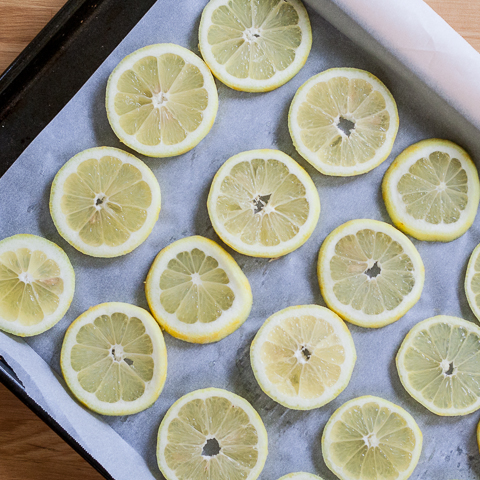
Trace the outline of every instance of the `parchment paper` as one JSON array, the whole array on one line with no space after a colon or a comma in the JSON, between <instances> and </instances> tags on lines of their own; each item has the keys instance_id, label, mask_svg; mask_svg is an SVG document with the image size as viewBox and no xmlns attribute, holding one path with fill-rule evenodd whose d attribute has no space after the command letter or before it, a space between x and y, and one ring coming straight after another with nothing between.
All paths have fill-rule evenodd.
<instances>
[{"instance_id":1,"label":"parchment paper","mask_svg":"<svg viewBox=\"0 0 480 480\"><path fill-rule=\"evenodd\" d=\"M105 86L110 72L123 57L138 48L157 42L174 42L198 52L197 30L204 1L162 0L154 6L71 101L26 150L0 181L0 239L18 233L31 233L44 236L63 247L75 267L77 286L73 303L65 318L48 332L25 341L0 332L0 353L17 373L30 395L119 480L162 478L155 463L156 431L166 410L182 395L197 388L214 387L226 388L247 398L262 416L269 434L270 451L261 479L274 480L292 471L309 471L330 480L335 478L322 461L320 442L323 427L334 410L352 397L375 394L404 407L414 416L424 434L424 447L419 464L411 479L472 480L480 477L480 460L475 435L479 413L457 418L441 418L427 411L407 394L399 382L393 358L405 334L419 321L437 314L456 315L475 322L462 289L468 257L480 239L479 219L464 236L448 245L414 241L425 263L426 279L422 298L401 320L380 330L369 330L349 325L359 356L350 384L340 396L325 407L308 412L297 412L280 407L261 392L252 374L248 355L251 339L267 317L286 306L315 303L324 305L316 278L317 252L325 236L341 223L356 218L371 218L390 222L379 191L382 177L392 160L411 143L430 137L447 138L467 146L474 158L479 159L479 132L442 99L405 70L401 76L387 51L332 3L321 0L309 1L365 47L360 48L310 8L309 12L313 30L313 48L305 67L288 84L272 92L261 94L236 92L217 82L220 101L218 115L210 134L191 152L172 159L144 159L158 178L162 191L162 208L158 222L146 242L124 258L96 259L80 254L58 235L48 211L49 189L56 172L71 156L88 147L107 145L123 148L108 124L104 107ZM153 259L160 249L183 236L200 234L219 242L207 217L206 200L212 178L223 162L236 153L254 148L278 148L295 158L309 172L318 188L322 206L319 224L305 246L274 262L242 256L229 249L249 279L255 297L251 316L239 330L217 344L192 345L165 335L169 361L167 381L159 400L149 410L130 417L100 417L79 406L70 396L59 374L59 356L64 332L73 320L90 306L109 301L124 301L147 308L143 282ZM325 177L312 168L295 152L287 128L287 110L298 87L313 75L330 67L358 67L374 73L390 88L399 106L400 130L390 158L369 174L351 178ZM395 7L378 4L378 10Z\"/></svg>"}]
</instances>

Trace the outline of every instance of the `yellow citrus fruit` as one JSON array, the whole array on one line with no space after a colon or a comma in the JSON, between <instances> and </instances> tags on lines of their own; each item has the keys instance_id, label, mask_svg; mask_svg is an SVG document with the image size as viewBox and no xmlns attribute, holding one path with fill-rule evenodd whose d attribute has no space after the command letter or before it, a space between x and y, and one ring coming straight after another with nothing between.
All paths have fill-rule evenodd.
<instances>
[{"instance_id":1,"label":"yellow citrus fruit","mask_svg":"<svg viewBox=\"0 0 480 480\"><path fill-rule=\"evenodd\" d=\"M467 300L476 317L480 320L480 261L479 257L480 251L480 245L479 243L472 253L469 260L467 268L464 286Z\"/></svg>"},{"instance_id":2,"label":"yellow citrus fruit","mask_svg":"<svg viewBox=\"0 0 480 480\"><path fill-rule=\"evenodd\" d=\"M264 149L243 152L228 159L219 170L213 180L207 202L208 211L215 231L223 241L235 250L246 255L257 257L275 258L291 252L305 243L312 233L317 223L320 212L320 202L315 185L305 170L289 156L277 150Z\"/></svg>"},{"instance_id":3,"label":"yellow citrus fruit","mask_svg":"<svg viewBox=\"0 0 480 480\"><path fill-rule=\"evenodd\" d=\"M309 473L303 472L295 472L297 473L292 473L284 476L279 479L280 480L322 480L322 478L318 476Z\"/></svg>"},{"instance_id":4,"label":"yellow citrus fruit","mask_svg":"<svg viewBox=\"0 0 480 480\"><path fill-rule=\"evenodd\" d=\"M456 317L440 315L430 318L419 323L412 328L405 338L398 352L396 359L398 374L403 385L410 395L429 410L438 415L445 416L465 415L480 409L480 384L478 380L480 373L480 329L477 325Z\"/></svg>"},{"instance_id":5,"label":"yellow citrus fruit","mask_svg":"<svg viewBox=\"0 0 480 480\"><path fill-rule=\"evenodd\" d=\"M101 304L91 308L76 319L66 332L61 352L61 368L66 382L72 392L80 402L95 412L105 415L126 415L139 412L151 406L157 399L163 389L167 372L167 353L161 329L153 318L146 310L126 303L113 302Z\"/></svg>"},{"instance_id":6,"label":"yellow citrus fruit","mask_svg":"<svg viewBox=\"0 0 480 480\"><path fill-rule=\"evenodd\" d=\"M258 478L264 466L268 452L267 432L259 415L245 399L225 390L214 388L209 388L192 392L182 397L169 409L161 423L158 434L157 447L157 459L160 470L167 480L254 480Z\"/></svg>"},{"instance_id":7,"label":"yellow citrus fruit","mask_svg":"<svg viewBox=\"0 0 480 480\"><path fill-rule=\"evenodd\" d=\"M173 44L156 44L139 49L123 59L111 74L107 84L106 105L108 120L115 133L122 142L139 153L153 157L168 157L182 154L194 148L209 132L214 122L218 107L218 96L214 80L209 69L197 55L183 47Z\"/></svg>"},{"instance_id":8,"label":"yellow citrus fruit","mask_svg":"<svg viewBox=\"0 0 480 480\"><path fill-rule=\"evenodd\" d=\"M345 320L360 326L374 328L382 327L401 318L420 298L424 282L424 268L422 260L414 245L403 233L386 223L367 219L351 220L338 227L327 236L320 249L318 264L318 278L321 291L327 305Z\"/></svg>"},{"instance_id":9,"label":"yellow citrus fruit","mask_svg":"<svg viewBox=\"0 0 480 480\"><path fill-rule=\"evenodd\" d=\"M65 252L55 244L39 236L24 234L20 234L3 239L0 243L0 330L23 337L37 335L49 329L62 319L70 305L74 294L75 284L75 275L71 264Z\"/></svg>"},{"instance_id":10,"label":"yellow citrus fruit","mask_svg":"<svg viewBox=\"0 0 480 480\"><path fill-rule=\"evenodd\" d=\"M389 155L393 146L398 129L399 121L396 104L390 92L380 80L368 72L351 68L334 68L313 76L299 88L292 102L288 115L289 129L294 144L298 152L317 169L325 175L348 176L366 173L381 164Z\"/></svg>"},{"instance_id":11,"label":"yellow citrus fruit","mask_svg":"<svg viewBox=\"0 0 480 480\"><path fill-rule=\"evenodd\" d=\"M391 480L406 480L411 476L418 462L422 448L422 434L417 424L412 416L402 408L381 398L372 396L364 396L349 401L336 410L327 423L322 436L322 452L327 467L341 480L358 480L362 479Z\"/></svg>"},{"instance_id":12,"label":"yellow citrus fruit","mask_svg":"<svg viewBox=\"0 0 480 480\"><path fill-rule=\"evenodd\" d=\"M204 60L218 79L233 89L251 92L261 92L273 90L289 81L304 65L311 49L312 37L308 15L302 3L298 0L257 0L253 2L246 0L211 0L204 9L199 29L199 46Z\"/></svg>"},{"instance_id":13,"label":"yellow citrus fruit","mask_svg":"<svg viewBox=\"0 0 480 480\"><path fill-rule=\"evenodd\" d=\"M449 242L464 234L472 224L477 212L480 195L480 186L477 169L467 152L452 142L445 140L429 139L417 143L404 150L395 160L386 172L382 186L383 195L387 210L394 224L402 231L420 240Z\"/></svg>"},{"instance_id":14,"label":"yellow citrus fruit","mask_svg":"<svg viewBox=\"0 0 480 480\"><path fill-rule=\"evenodd\" d=\"M160 211L161 197L159 184L151 170L140 160L124 151L110 147L99 147L83 151L72 158L59 170L52 184L50 200L50 210L54 223L62 237L78 250L85 254L97 257L116 257L130 252L144 242L154 227Z\"/></svg>"},{"instance_id":15,"label":"yellow citrus fruit","mask_svg":"<svg viewBox=\"0 0 480 480\"><path fill-rule=\"evenodd\" d=\"M154 316L162 327L173 336L189 342L198 343L210 343L222 339L240 327L249 315L252 304L252 294L249 282L234 259L223 249L213 241L199 235L178 240L161 251L157 256L151 267L145 284L147 301Z\"/></svg>"},{"instance_id":16,"label":"yellow citrus fruit","mask_svg":"<svg viewBox=\"0 0 480 480\"><path fill-rule=\"evenodd\" d=\"M351 377L356 359L355 346L351 335L341 318L331 311L323 307L315 305L306 305L287 308L276 313L267 319L256 335L252 343L250 354L253 372L262 390L273 399L287 408L305 410L321 407L335 398L346 388Z\"/></svg>"}]
</instances>

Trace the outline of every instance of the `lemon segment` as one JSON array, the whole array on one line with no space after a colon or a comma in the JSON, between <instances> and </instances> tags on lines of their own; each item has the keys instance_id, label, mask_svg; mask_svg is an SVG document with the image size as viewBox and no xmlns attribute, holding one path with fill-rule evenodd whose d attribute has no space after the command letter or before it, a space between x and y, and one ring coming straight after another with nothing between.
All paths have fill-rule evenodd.
<instances>
[{"instance_id":1,"label":"lemon segment","mask_svg":"<svg viewBox=\"0 0 480 480\"><path fill-rule=\"evenodd\" d=\"M219 170L213 179L207 203L209 215L216 232L224 242L237 251L246 255L258 257L274 258L287 254L301 246L311 235L317 223L320 212L320 202L315 185L304 169L290 157L281 151L265 149L243 152L228 159Z\"/></svg>"},{"instance_id":2,"label":"lemon segment","mask_svg":"<svg viewBox=\"0 0 480 480\"><path fill-rule=\"evenodd\" d=\"M107 84L106 101L107 116L111 126L121 141L138 152L151 157L167 157L182 154L194 148L207 134L213 125L218 107L218 96L214 80L209 69L201 59L189 50L175 44L156 44L139 49L123 59L112 73Z\"/></svg>"},{"instance_id":3,"label":"lemon segment","mask_svg":"<svg viewBox=\"0 0 480 480\"><path fill-rule=\"evenodd\" d=\"M309 473L303 472L295 472L297 473L292 473L284 476L279 479L280 480L324 480L320 477Z\"/></svg>"},{"instance_id":4,"label":"lemon segment","mask_svg":"<svg viewBox=\"0 0 480 480\"><path fill-rule=\"evenodd\" d=\"M254 480L258 478L264 466L268 452L267 432L259 415L246 400L225 390L212 388L192 392L182 397L169 409L161 423L158 434L157 447L157 459L160 470L167 480Z\"/></svg>"},{"instance_id":5,"label":"lemon segment","mask_svg":"<svg viewBox=\"0 0 480 480\"><path fill-rule=\"evenodd\" d=\"M113 302L101 304L91 308L76 319L66 332L61 351L61 369L67 384L74 395L80 402L95 412L105 415L127 415L139 412L149 407L156 401L162 390L166 379L167 369L167 354L162 332L152 316L145 309L125 303Z\"/></svg>"},{"instance_id":6,"label":"lemon segment","mask_svg":"<svg viewBox=\"0 0 480 480\"><path fill-rule=\"evenodd\" d=\"M154 226L160 212L161 196L159 184L151 170L142 162L131 154L112 147L98 147L82 151L71 159L59 170L52 184L50 200L50 211L56 227L62 237L78 250L85 254L97 257L114 257L128 253L140 245L147 238Z\"/></svg>"},{"instance_id":7,"label":"lemon segment","mask_svg":"<svg viewBox=\"0 0 480 480\"><path fill-rule=\"evenodd\" d=\"M479 321L480 319L480 257L479 259L480 251L480 243L474 250L471 255L468 263L464 285L466 297L470 307Z\"/></svg>"},{"instance_id":8,"label":"lemon segment","mask_svg":"<svg viewBox=\"0 0 480 480\"><path fill-rule=\"evenodd\" d=\"M322 436L322 452L327 467L341 480L361 480L365 479L388 480L403 480L408 479L417 465L421 452L423 439L422 434L413 417L402 408L381 398L372 396L364 396L349 401L336 410L327 423Z\"/></svg>"},{"instance_id":9,"label":"lemon segment","mask_svg":"<svg viewBox=\"0 0 480 480\"><path fill-rule=\"evenodd\" d=\"M380 80L368 72L350 68L334 68L313 76L299 88L292 102L288 116L289 129L294 144L298 152L319 171L326 175L347 176L363 174L375 168L387 158L391 151L397 134L399 122L396 104L390 92Z\"/></svg>"},{"instance_id":10,"label":"lemon segment","mask_svg":"<svg viewBox=\"0 0 480 480\"><path fill-rule=\"evenodd\" d=\"M307 410L321 407L335 398L346 388L351 377L356 359L356 353L354 343L350 333L342 320L333 312L323 307L315 305L289 307L276 313L267 319L253 340L250 351L251 363L254 374L262 390L273 399L287 408L299 410Z\"/></svg>"},{"instance_id":11,"label":"lemon segment","mask_svg":"<svg viewBox=\"0 0 480 480\"><path fill-rule=\"evenodd\" d=\"M420 322L407 334L399 350L396 358L397 368L402 384L411 396L435 414L443 416L456 416L468 414L480 409L480 328L472 323L459 318L440 315Z\"/></svg>"},{"instance_id":12,"label":"lemon segment","mask_svg":"<svg viewBox=\"0 0 480 480\"><path fill-rule=\"evenodd\" d=\"M345 320L363 327L376 328L392 323L402 317L420 298L424 282L424 268L422 260L414 245L405 235L386 223L367 219L351 220L340 226L328 235L320 249L317 269L320 288L323 297L328 306Z\"/></svg>"},{"instance_id":13,"label":"lemon segment","mask_svg":"<svg viewBox=\"0 0 480 480\"><path fill-rule=\"evenodd\" d=\"M37 335L51 328L62 319L69 307L73 298L75 286L75 275L71 264L65 252L55 244L39 236L24 234L20 234L3 239L0 243L0 330L23 337Z\"/></svg>"},{"instance_id":14,"label":"lemon segment","mask_svg":"<svg viewBox=\"0 0 480 480\"><path fill-rule=\"evenodd\" d=\"M386 172L382 186L382 190L387 210L395 225L404 232L420 240L449 242L464 234L472 224L476 216L480 195L480 186L477 169L467 152L455 144L447 140L429 139L417 143L404 150L395 160Z\"/></svg>"},{"instance_id":15,"label":"lemon segment","mask_svg":"<svg viewBox=\"0 0 480 480\"><path fill-rule=\"evenodd\" d=\"M225 337L240 327L249 315L252 304L252 294L249 282L234 259L215 242L200 236L194 236L181 239L168 246L159 253L152 265L146 280L146 294L150 309L162 328L177 338L194 343L208 343L215 342Z\"/></svg>"},{"instance_id":16,"label":"lemon segment","mask_svg":"<svg viewBox=\"0 0 480 480\"><path fill-rule=\"evenodd\" d=\"M311 48L312 36L308 15L302 3L298 0L257 0L253 3L249 0L211 0L206 6L202 14L199 30L199 46L204 60L218 79L233 89L251 92L263 92L275 89L289 81L304 66Z\"/></svg>"}]
</instances>

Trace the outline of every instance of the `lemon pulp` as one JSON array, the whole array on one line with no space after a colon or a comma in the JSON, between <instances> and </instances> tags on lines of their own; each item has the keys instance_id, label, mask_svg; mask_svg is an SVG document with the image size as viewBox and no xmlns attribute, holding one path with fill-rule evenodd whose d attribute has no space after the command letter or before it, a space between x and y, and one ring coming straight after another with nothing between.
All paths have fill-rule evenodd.
<instances>
[{"instance_id":1,"label":"lemon pulp","mask_svg":"<svg viewBox=\"0 0 480 480\"><path fill-rule=\"evenodd\" d=\"M64 291L64 283L58 263L47 256L45 252L28 248L20 248L0 254L0 311L3 318L10 322L15 322L26 327L37 325L44 320L46 316L53 314L59 306L60 298Z\"/></svg>"},{"instance_id":2,"label":"lemon pulp","mask_svg":"<svg viewBox=\"0 0 480 480\"><path fill-rule=\"evenodd\" d=\"M189 324L197 322L206 323L212 322L221 316L223 312L231 308L235 299L235 295L231 288L227 285L230 281L225 271L219 267L218 261L213 256L208 256L197 247L192 250L180 252L175 258L169 261L166 269L160 276L160 288L162 292L160 296L160 302L168 313L175 313L177 318L182 322Z\"/></svg>"}]
</instances>

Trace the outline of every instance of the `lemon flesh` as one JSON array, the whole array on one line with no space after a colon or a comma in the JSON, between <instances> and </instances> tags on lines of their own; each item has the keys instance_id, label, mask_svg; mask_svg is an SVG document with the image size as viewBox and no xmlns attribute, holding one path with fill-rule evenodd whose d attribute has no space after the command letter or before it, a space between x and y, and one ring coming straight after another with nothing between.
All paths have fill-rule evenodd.
<instances>
[{"instance_id":1,"label":"lemon flesh","mask_svg":"<svg viewBox=\"0 0 480 480\"><path fill-rule=\"evenodd\" d=\"M107 415L121 415L135 413L149 407L158 397L166 378L166 351L162 333L152 317L144 310L130 305L118 303L111 303L97 306L79 317L71 326L66 334L62 350L61 367L68 385L79 400L94 411Z\"/></svg>"},{"instance_id":2,"label":"lemon flesh","mask_svg":"<svg viewBox=\"0 0 480 480\"><path fill-rule=\"evenodd\" d=\"M244 399L224 390L211 388L193 392L182 397L169 409L159 428L157 448L157 457L160 470L168 480L222 480L227 478L234 480L255 480L261 474L267 455L267 434L262 421L251 405Z\"/></svg>"},{"instance_id":3,"label":"lemon flesh","mask_svg":"<svg viewBox=\"0 0 480 480\"><path fill-rule=\"evenodd\" d=\"M213 78L207 67L194 53L180 46L171 44L158 44L142 48L123 59L111 75L107 87L107 112L110 124L119 138L127 145L143 154L156 157L177 155L193 148L209 131L214 121L218 105L218 98Z\"/></svg>"},{"instance_id":4,"label":"lemon flesh","mask_svg":"<svg viewBox=\"0 0 480 480\"><path fill-rule=\"evenodd\" d=\"M388 157L394 142L398 128L398 115L395 102L389 91L376 77L365 71L347 68L329 69L313 77L303 84L297 92L292 102L289 113L289 128L295 147L302 156L321 172L328 175L349 176L367 172L376 167Z\"/></svg>"},{"instance_id":5,"label":"lemon flesh","mask_svg":"<svg viewBox=\"0 0 480 480\"><path fill-rule=\"evenodd\" d=\"M213 180L208 200L208 210L214 228L223 241L239 252L247 255L263 257L277 257L290 252L302 245L310 236L317 223L320 210L320 203L316 188L308 174L292 159L283 153L275 150L253 150L231 157L220 169Z\"/></svg>"},{"instance_id":6,"label":"lemon flesh","mask_svg":"<svg viewBox=\"0 0 480 480\"><path fill-rule=\"evenodd\" d=\"M397 227L403 231L421 240L440 241L450 241L462 235L473 223L478 207L480 195L480 186L476 166L464 150L450 141L434 139L429 139L410 146L399 155L389 168L382 184L383 194L388 212Z\"/></svg>"},{"instance_id":7,"label":"lemon flesh","mask_svg":"<svg viewBox=\"0 0 480 480\"><path fill-rule=\"evenodd\" d=\"M152 265L146 281L146 295L151 309L156 319L164 329L177 338L196 343L208 343L218 341L234 331L244 322L250 313L252 302L252 294L248 280L232 257L213 241L199 236L195 236L178 240L160 252Z\"/></svg>"},{"instance_id":8,"label":"lemon flesh","mask_svg":"<svg viewBox=\"0 0 480 480\"><path fill-rule=\"evenodd\" d=\"M324 480L320 477L309 473L303 472L295 472L297 473L292 473L284 476L279 479L280 480Z\"/></svg>"},{"instance_id":9,"label":"lemon flesh","mask_svg":"<svg viewBox=\"0 0 480 480\"><path fill-rule=\"evenodd\" d=\"M465 280L465 293L469 304L476 317L480 320L480 246L479 244L472 253L468 263Z\"/></svg>"},{"instance_id":10,"label":"lemon flesh","mask_svg":"<svg viewBox=\"0 0 480 480\"><path fill-rule=\"evenodd\" d=\"M75 281L74 271L68 258L61 248L46 239L33 235L16 235L0 241L0 329L19 336L30 336L42 333L54 325L63 318L73 298Z\"/></svg>"},{"instance_id":11,"label":"lemon flesh","mask_svg":"<svg viewBox=\"0 0 480 480\"><path fill-rule=\"evenodd\" d=\"M479 380L480 372L480 328L472 323L456 317L442 316L436 316L418 323L406 336L399 350L397 357L397 369L403 385L410 394L428 409L437 415L448 416L466 415L480 408L480 384Z\"/></svg>"},{"instance_id":12,"label":"lemon flesh","mask_svg":"<svg viewBox=\"0 0 480 480\"><path fill-rule=\"evenodd\" d=\"M342 480L372 479L383 480L403 480L409 478L417 464L422 449L422 435L414 419L403 409L381 398L370 396L365 396L351 400L338 409L332 416L325 427L322 439L322 452L327 466Z\"/></svg>"},{"instance_id":13,"label":"lemon flesh","mask_svg":"<svg viewBox=\"0 0 480 480\"><path fill-rule=\"evenodd\" d=\"M396 321L408 311L419 299L424 284L424 268L423 263L415 247L406 236L388 224L372 220L353 220L339 227L330 234L322 245L319 256L318 267L319 284L327 305L344 319L352 323L366 327L380 327Z\"/></svg>"},{"instance_id":14,"label":"lemon flesh","mask_svg":"<svg viewBox=\"0 0 480 480\"><path fill-rule=\"evenodd\" d=\"M251 363L256 378L264 392L276 401L289 408L303 410L321 407L339 395L348 384L352 373L356 358L355 346L349 331L341 319L331 311L323 307L311 305L288 308L276 313L267 320L256 335L251 347Z\"/></svg>"},{"instance_id":15,"label":"lemon flesh","mask_svg":"<svg viewBox=\"0 0 480 480\"><path fill-rule=\"evenodd\" d=\"M145 164L130 154L114 148L102 147L83 151L67 162L57 174L53 182L50 203L50 210L55 224L61 235L78 250L89 255L103 257L111 257L125 254L132 250L145 240L156 222L160 209L160 188L154 175Z\"/></svg>"},{"instance_id":16,"label":"lemon flesh","mask_svg":"<svg viewBox=\"0 0 480 480\"><path fill-rule=\"evenodd\" d=\"M272 90L282 85L296 75L307 59L311 46L311 29L307 13L302 3L297 0L261 0L254 2L247 0L211 0L204 9L199 30L199 43L202 55L216 77L231 88L251 92Z\"/></svg>"}]
</instances>

